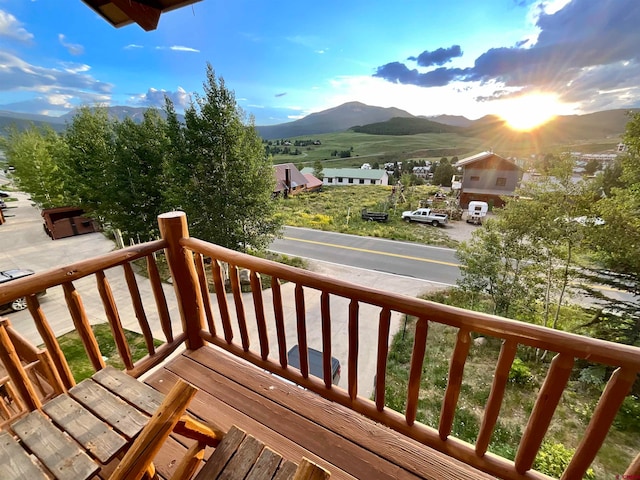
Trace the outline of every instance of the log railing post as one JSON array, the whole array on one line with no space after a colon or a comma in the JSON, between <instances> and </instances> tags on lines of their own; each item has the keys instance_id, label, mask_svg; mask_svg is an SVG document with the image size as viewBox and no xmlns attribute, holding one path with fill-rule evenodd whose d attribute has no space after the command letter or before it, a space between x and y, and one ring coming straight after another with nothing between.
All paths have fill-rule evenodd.
<instances>
[{"instance_id":1,"label":"log railing post","mask_svg":"<svg viewBox=\"0 0 640 480\"><path fill-rule=\"evenodd\" d=\"M204 312L202 296L198 283L198 279L195 264L192 253L180 245L180 239L189 237L186 214L182 212L175 211L159 215L158 219L161 236L168 244L165 250L167 260L171 273L181 318L183 329L186 335L186 347L193 350L205 345L199 333L204 327Z\"/></svg>"},{"instance_id":2,"label":"log railing post","mask_svg":"<svg viewBox=\"0 0 640 480\"><path fill-rule=\"evenodd\" d=\"M7 331L9 324L8 319L0 319L0 357L14 386L18 389L19 395L24 403L30 411L41 408L42 404L26 372L11 340Z\"/></svg>"}]
</instances>

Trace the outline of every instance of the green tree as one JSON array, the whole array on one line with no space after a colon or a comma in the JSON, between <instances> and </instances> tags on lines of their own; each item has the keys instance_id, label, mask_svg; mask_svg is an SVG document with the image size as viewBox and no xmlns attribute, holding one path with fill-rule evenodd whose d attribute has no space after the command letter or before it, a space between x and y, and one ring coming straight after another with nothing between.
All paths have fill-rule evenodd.
<instances>
[{"instance_id":1,"label":"green tree","mask_svg":"<svg viewBox=\"0 0 640 480\"><path fill-rule=\"evenodd\" d=\"M623 174L622 161L622 157L617 157L614 161L610 163L603 169L602 174L596 177L597 189L601 197L610 196L612 188L624 188L625 184L622 179Z\"/></svg>"},{"instance_id":2,"label":"green tree","mask_svg":"<svg viewBox=\"0 0 640 480\"><path fill-rule=\"evenodd\" d=\"M594 175L596 172L600 167L600 163L597 159L593 158L587 162L587 163L584 168L584 170L585 174L590 175Z\"/></svg>"},{"instance_id":3,"label":"green tree","mask_svg":"<svg viewBox=\"0 0 640 480\"><path fill-rule=\"evenodd\" d=\"M108 110L104 107L81 107L66 130L64 138L67 145L66 154L59 159L65 183L65 196L73 206L81 207L104 221L112 207L112 200L107 193L114 191L114 180L110 174L115 156L115 144L114 123L108 118Z\"/></svg>"},{"instance_id":4,"label":"green tree","mask_svg":"<svg viewBox=\"0 0 640 480\"><path fill-rule=\"evenodd\" d=\"M65 182L59 167L58 159L63 156L66 149L66 145L62 138L50 128L41 129L33 126L23 131L11 129L7 137L3 139L0 145L3 149L8 160L15 168L14 177L17 184L23 191L30 193L32 199L43 208L61 206L65 204L64 191Z\"/></svg>"},{"instance_id":5,"label":"green tree","mask_svg":"<svg viewBox=\"0 0 640 480\"><path fill-rule=\"evenodd\" d=\"M579 253L584 252L584 239L588 229L596 226L588 222L593 217L592 210L595 191L593 183L582 180L576 183L572 178L573 161L569 156L558 157L547 174L542 176L540 180L526 184L518 192L519 196L527 201L508 199L502 215L510 226L517 229L537 250L536 264L540 267L541 283L544 287L543 310L543 325L557 328L561 307L570 293L570 286L577 277L576 260Z\"/></svg>"},{"instance_id":6,"label":"green tree","mask_svg":"<svg viewBox=\"0 0 640 480\"><path fill-rule=\"evenodd\" d=\"M323 180L324 177L323 168L322 162L320 160L316 160L314 163L313 168L313 176L317 178L319 180Z\"/></svg>"},{"instance_id":7,"label":"green tree","mask_svg":"<svg viewBox=\"0 0 640 480\"><path fill-rule=\"evenodd\" d=\"M234 94L226 86L222 78L216 78L213 68L208 63L203 95L196 95L194 103L185 110L185 124L178 122L172 103L167 99L168 135L171 143L168 159L168 177L167 200L170 207L182 209L187 213L193 235L235 250L264 249L279 230L280 223L275 216L275 204L271 198L275 182L272 163L265 157L261 140L257 133L252 118L246 124L244 115L237 105Z\"/></svg>"},{"instance_id":8,"label":"green tree","mask_svg":"<svg viewBox=\"0 0 640 480\"><path fill-rule=\"evenodd\" d=\"M443 157L436 166L433 177L432 182L435 185L439 185L449 187L451 186L452 178L455 173L455 169L448 160L447 158Z\"/></svg>"},{"instance_id":9,"label":"green tree","mask_svg":"<svg viewBox=\"0 0 640 480\"><path fill-rule=\"evenodd\" d=\"M113 163L110 164L111 191L108 192L110 209L105 215L112 226L121 230L124 236L144 241L155 238L158 234L157 217L163 211L164 203L163 193L165 189L163 168L169 141L166 133L167 125L158 110L150 109L145 112L142 123L136 123L128 117L123 122L115 122L114 129L116 139Z\"/></svg>"},{"instance_id":10,"label":"green tree","mask_svg":"<svg viewBox=\"0 0 640 480\"><path fill-rule=\"evenodd\" d=\"M619 179L621 186L612 186L608 195L596 202L596 212L605 223L598 228L592 230L589 238L596 253L599 267L591 270L593 280L610 286L617 290L629 293L623 300L606 296L601 290L589 289L590 293L603 302L603 308L595 313L593 321L586 326L595 330L595 334L603 338L633 345L640 345L640 256L638 252L640 248L640 114L635 113L627 124L624 141L628 148L628 152L621 162L622 173Z\"/></svg>"},{"instance_id":11,"label":"green tree","mask_svg":"<svg viewBox=\"0 0 640 480\"><path fill-rule=\"evenodd\" d=\"M464 268L461 269L461 279L457 282L460 288L474 295L487 294L492 301L494 314L505 316L520 312L527 306L532 304L538 293L531 275L535 270L532 264L527 261L533 255L532 248L516 231L506 228L503 220L490 219L485 222L483 228L474 231L471 241L462 243L456 254Z\"/></svg>"}]
</instances>

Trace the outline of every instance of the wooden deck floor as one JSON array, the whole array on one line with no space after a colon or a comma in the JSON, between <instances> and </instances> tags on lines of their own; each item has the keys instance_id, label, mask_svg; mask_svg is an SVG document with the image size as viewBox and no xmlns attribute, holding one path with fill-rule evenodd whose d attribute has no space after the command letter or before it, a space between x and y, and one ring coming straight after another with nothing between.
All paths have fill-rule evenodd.
<instances>
[{"instance_id":1,"label":"wooden deck floor","mask_svg":"<svg viewBox=\"0 0 640 480\"><path fill-rule=\"evenodd\" d=\"M184 352L145 379L146 383L166 394L177 378L182 378L199 388L199 392L191 403L190 412L226 431L234 424L245 430L281 454L284 458L297 463L305 456L330 470L333 479L447 479L492 478L464 464L402 436L345 408L286 382L218 349L204 347L194 351ZM173 440L162 452L155 464L162 476L170 474L177 455L185 448L177 441Z\"/></svg>"}]
</instances>

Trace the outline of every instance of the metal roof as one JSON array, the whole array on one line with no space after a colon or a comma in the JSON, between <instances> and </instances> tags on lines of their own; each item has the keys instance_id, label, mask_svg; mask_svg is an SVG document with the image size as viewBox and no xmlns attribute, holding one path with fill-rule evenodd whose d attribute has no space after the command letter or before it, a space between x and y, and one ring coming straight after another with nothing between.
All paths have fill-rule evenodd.
<instances>
[{"instance_id":1,"label":"metal roof","mask_svg":"<svg viewBox=\"0 0 640 480\"><path fill-rule=\"evenodd\" d=\"M455 163L454 167L463 167L475 162L487 159L488 158L495 157L505 162L510 163L517 168L520 168L516 163L509 159L507 159L490 151L485 151L469 157L462 159Z\"/></svg>"},{"instance_id":2,"label":"metal roof","mask_svg":"<svg viewBox=\"0 0 640 480\"><path fill-rule=\"evenodd\" d=\"M323 168L322 173L325 178L334 178L339 177L359 179L381 180L388 173L382 169L371 169L349 168ZM313 169L309 167L305 167L302 171L303 174L308 173L312 173Z\"/></svg>"}]
</instances>

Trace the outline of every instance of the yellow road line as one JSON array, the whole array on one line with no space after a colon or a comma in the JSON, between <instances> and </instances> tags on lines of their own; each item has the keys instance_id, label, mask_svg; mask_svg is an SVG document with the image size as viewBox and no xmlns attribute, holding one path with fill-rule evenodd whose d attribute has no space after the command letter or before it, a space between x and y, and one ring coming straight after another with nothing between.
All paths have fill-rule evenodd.
<instances>
[{"instance_id":1,"label":"yellow road line","mask_svg":"<svg viewBox=\"0 0 640 480\"><path fill-rule=\"evenodd\" d=\"M461 268L461 265L455 263L433 260L416 257L373 250L359 248L333 244L322 242L291 237L283 237L284 239L289 240L325 246L349 250L380 255L413 260L427 263L431 263Z\"/></svg>"}]
</instances>

